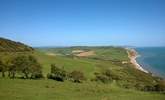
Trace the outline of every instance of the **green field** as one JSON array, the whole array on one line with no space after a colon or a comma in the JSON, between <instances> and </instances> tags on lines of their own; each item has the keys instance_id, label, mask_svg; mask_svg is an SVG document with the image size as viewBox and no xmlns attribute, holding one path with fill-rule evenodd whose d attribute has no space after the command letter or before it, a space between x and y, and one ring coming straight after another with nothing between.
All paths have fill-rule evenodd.
<instances>
[{"instance_id":1,"label":"green field","mask_svg":"<svg viewBox=\"0 0 165 100\"><path fill-rule=\"evenodd\" d=\"M42 48L36 49L36 51L32 53L38 60L41 65L42 65L43 69L43 73L45 77L44 79L35 80L25 79L18 79L0 78L0 100L67 100L123 100L165 100L165 95L161 93L151 92L144 92L134 89L135 85L139 84L146 85L155 85L155 78L150 75L140 71L136 69L130 64L122 64L121 61L129 61L127 54L125 49L121 48L107 47L74 47L70 48ZM83 72L87 80L86 80L81 83L74 83L70 81L66 80L63 82L59 82L54 80L50 80L46 78L47 73L50 73L50 64L55 64L60 67L64 67L66 71L70 72L74 70L79 70ZM119 78L119 80L114 80L110 82L105 84L101 82L91 81L95 76L94 73L97 72L101 72L105 69L109 69L112 71L112 75ZM95 51L95 55L87 57L78 57L73 55L71 51L79 49L86 51ZM47 53L53 53L59 55L47 55Z\"/></svg>"}]
</instances>

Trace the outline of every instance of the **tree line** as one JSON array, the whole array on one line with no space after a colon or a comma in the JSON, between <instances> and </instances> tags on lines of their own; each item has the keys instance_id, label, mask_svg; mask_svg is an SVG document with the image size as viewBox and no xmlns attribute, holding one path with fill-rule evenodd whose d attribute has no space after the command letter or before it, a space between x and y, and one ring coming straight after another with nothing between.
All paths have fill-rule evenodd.
<instances>
[{"instance_id":1,"label":"tree line","mask_svg":"<svg viewBox=\"0 0 165 100\"><path fill-rule=\"evenodd\" d=\"M30 79L28 78L34 79L41 78L43 77L42 72L42 68L40 64L39 64L34 56L30 55L18 55L20 56L11 57L10 59L3 61L1 58L0 63L0 72L2 73L2 77L16 78L16 75L20 77L18 78Z\"/></svg>"},{"instance_id":2,"label":"tree line","mask_svg":"<svg viewBox=\"0 0 165 100\"><path fill-rule=\"evenodd\" d=\"M35 79L44 78L44 76L42 72L42 66L40 65L35 57L31 55L16 55L18 56L8 57L11 59L3 60L5 59L0 59L0 69L1 75L4 79L4 77L8 77L14 79L14 78L31 79ZM86 79L83 73L83 72L75 70L71 72L67 72L64 68L57 67L55 64L51 64L51 69L50 73L47 74L47 78L50 79L52 79L58 81L71 80L69 81L80 83L84 80Z\"/></svg>"}]
</instances>

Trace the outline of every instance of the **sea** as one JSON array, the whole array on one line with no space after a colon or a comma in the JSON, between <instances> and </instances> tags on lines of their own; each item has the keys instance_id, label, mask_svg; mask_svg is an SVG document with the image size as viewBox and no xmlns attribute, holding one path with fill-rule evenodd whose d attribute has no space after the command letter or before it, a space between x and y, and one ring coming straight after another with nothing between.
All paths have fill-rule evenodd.
<instances>
[{"instance_id":1,"label":"sea","mask_svg":"<svg viewBox=\"0 0 165 100\"><path fill-rule=\"evenodd\" d=\"M136 59L139 64L146 70L147 70L155 75L161 77L165 79L165 47L139 47L137 48L133 48L138 52L139 56L137 59Z\"/></svg>"}]
</instances>

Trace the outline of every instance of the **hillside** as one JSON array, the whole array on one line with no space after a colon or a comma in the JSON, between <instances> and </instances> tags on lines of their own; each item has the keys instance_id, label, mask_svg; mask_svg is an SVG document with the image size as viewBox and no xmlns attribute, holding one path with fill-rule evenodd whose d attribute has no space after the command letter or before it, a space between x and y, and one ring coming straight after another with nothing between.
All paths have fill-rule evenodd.
<instances>
[{"instance_id":1,"label":"hillside","mask_svg":"<svg viewBox=\"0 0 165 100\"><path fill-rule=\"evenodd\" d=\"M20 52L29 51L33 51L33 48L26 45L22 43L18 42L17 42L3 38L0 37L0 52Z\"/></svg>"},{"instance_id":2,"label":"hillside","mask_svg":"<svg viewBox=\"0 0 165 100\"><path fill-rule=\"evenodd\" d=\"M0 98L3 100L50 100L54 99L61 100L111 100L155 100L164 100L165 96L164 94L152 90L157 84L158 78L151 76L151 75L138 70L130 63L126 49L119 47L110 47L112 46L104 47L74 47L52 48L35 48L35 51L30 47L20 43L5 39L1 39L3 45L1 45L3 51L0 55L2 61L8 66L13 65L9 63L11 58L13 58L13 55L19 56L20 55L33 55L37 60L42 67L42 71L44 78L38 79L22 79L20 69L16 74L16 79L11 79L7 75L8 73L5 68L5 76L4 78L0 71ZM75 83L67 79L62 82L58 82L57 80L48 79L47 76L51 71L51 64L54 64L58 67L64 69L67 74L73 71L81 71L86 78L80 83ZM24 66L28 69L27 62ZM23 63L22 59L18 65ZM33 53L27 52L25 51L33 51ZM8 51L7 54L4 50ZM5 65L1 68L6 67ZM15 66L16 68L20 66ZM106 74L103 72L108 72Z\"/></svg>"},{"instance_id":3,"label":"hillside","mask_svg":"<svg viewBox=\"0 0 165 100\"><path fill-rule=\"evenodd\" d=\"M37 48L38 53L35 53L35 55L41 63L42 64L44 69L44 73L46 73L50 72L50 64L55 64L60 67L64 67L67 71L79 70L83 72L87 78L88 80L92 80L95 76L95 73L99 74L104 72L104 71L108 70L110 74L110 78L111 76L113 81L114 79L118 85L125 88L130 88L143 89L146 87L150 86L152 87L158 83L156 82L160 79L159 78L151 76L150 74L146 73L143 72L135 68L130 62L126 49L119 47L68 47L64 48ZM81 54L85 52L93 52L93 55L83 56L79 56L79 54Z\"/></svg>"}]
</instances>

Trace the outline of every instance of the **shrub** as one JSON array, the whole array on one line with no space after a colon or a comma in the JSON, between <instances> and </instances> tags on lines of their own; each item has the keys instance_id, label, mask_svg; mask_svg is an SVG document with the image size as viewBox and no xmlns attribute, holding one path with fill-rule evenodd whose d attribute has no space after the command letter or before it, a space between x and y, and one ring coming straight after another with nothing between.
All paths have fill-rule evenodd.
<instances>
[{"instance_id":1,"label":"shrub","mask_svg":"<svg viewBox=\"0 0 165 100\"><path fill-rule=\"evenodd\" d=\"M108 83L109 82L109 78L106 76L102 74L97 74L95 77L95 81L100 81L104 83Z\"/></svg>"},{"instance_id":2,"label":"shrub","mask_svg":"<svg viewBox=\"0 0 165 100\"><path fill-rule=\"evenodd\" d=\"M34 73L31 75L31 79L37 79L44 78L43 74L41 73Z\"/></svg>"},{"instance_id":3,"label":"shrub","mask_svg":"<svg viewBox=\"0 0 165 100\"><path fill-rule=\"evenodd\" d=\"M146 91L154 91L161 92L165 92L165 81L163 80L159 81L155 86L153 85L148 85L144 86L141 90Z\"/></svg>"},{"instance_id":4,"label":"shrub","mask_svg":"<svg viewBox=\"0 0 165 100\"><path fill-rule=\"evenodd\" d=\"M79 71L71 71L73 72L69 73L69 77L71 81L75 82L80 83L84 80L85 80L85 76L84 76L83 72Z\"/></svg>"},{"instance_id":5,"label":"shrub","mask_svg":"<svg viewBox=\"0 0 165 100\"><path fill-rule=\"evenodd\" d=\"M100 73L95 73L95 79L96 81L100 81L104 83L111 82L109 81L115 80L119 80L120 78L112 73L112 71L108 69L105 70Z\"/></svg>"},{"instance_id":6,"label":"shrub","mask_svg":"<svg viewBox=\"0 0 165 100\"><path fill-rule=\"evenodd\" d=\"M111 70L107 69L101 73L106 76L111 80L120 80L121 79L118 75L117 76L115 72L114 74Z\"/></svg>"},{"instance_id":7,"label":"shrub","mask_svg":"<svg viewBox=\"0 0 165 100\"><path fill-rule=\"evenodd\" d=\"M67 75L66 71L62 68L58 68L56 65L52 64L51 67L51 73L48 73L47 76L48 79L52 79L58 81L64 81Z\"/></svg>"},{"instance_id":8,"label":"shrub","mask_svg":"<svg viewBox=\"0 0 165 100\"><path fill-rule=\"evenodd\" d=\"M158 91L162 92L160 91L165 92L165 80L161 80L161 82L160 80L156 86L155 84L155 90Z\"/></svg>"},{"instance_id":9,"label":"shrub","mask_svg":"<svg viewBox=\"0 0 165 100\"><path fill-rule=\"evenodd\" d=\"M146 86L145 86L143 90L146 91L155 91L155 87L153 86L148 85Z\"/></svg>"}]
</instances>

